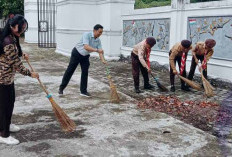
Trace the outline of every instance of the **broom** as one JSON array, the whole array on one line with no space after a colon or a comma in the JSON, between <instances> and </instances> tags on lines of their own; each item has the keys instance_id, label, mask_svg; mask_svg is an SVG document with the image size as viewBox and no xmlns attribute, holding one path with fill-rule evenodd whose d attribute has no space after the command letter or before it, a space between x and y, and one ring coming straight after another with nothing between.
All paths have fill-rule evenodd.
<instances>
[{"instance_id":1,"label":"broom","mask_svg":"<svg viewBox=\"0 0 232 157\"><path fill-rule=\"evenodd\" d=\"M63 131L66 132L72 132L76 129L76 125L67 115L62 109L54 100L51 95L52 94L49 94L47 90L39 78L36 79L38 80L41 87L47 95L47 97L51 103L52 107L56 117L60 124ZM35 72L33 68L28 60L26 60L28 64L32 71L33 72Z\"/></svg>"},{"instance_id":2,"label":"broom","mask_svg":"<svg viewBox=\"0 0 232 157\"><path fill-rule=\"evenodd\" d=\"M215 95L213 90L215 90L215 89L204 76L203 74L203 70L202 69L201 72L199 68L200 73L201 73L201 76L203 84L205 91L205 93L207 97L211 97ZM196 56L194 54L194 59L197 60ZM198 68L199 66L199 64L197 63Z\"/></svg>"},{"instance_id":3,"label":"broom","mask_svg":"<svg viewBox=\"0 0 232 157\"><path fill-rule=\"evenodd\" d=\"M197 83L186 78L178 74L177 74L179 78L185 82L190 86L195 89L200 91L201 90L201 86Z\"/></svg>"},{"instance_id":4,"label":"broom","mask_svg":"<svg viewBox=\"0 0 232 157\"><path fill-rule=\"evenodd\" d=\"M165 92L169 90L163 85L159 82L158 78L154 77L155 76L151 73L150 73L153 78L156 82L156 83L160 90L161 88L162 91L166 91Z\"/></svg>"},{"instance_id":5,"label":"broom","mask_svg":"<svg viewBox=\"0 0 232 157\"><path fill-rule=\"evenodd\" d=\"M107 78L108 78L111 91L111 102L114 103L119 103L120 101L120 100L116 87L113 82L112 80L112 76L111 78L109 67L108 68L107 63L102 53L99 53L99 56L103 64L104 63L106 66L106 70Z\"/></svg>"}]
</instances>

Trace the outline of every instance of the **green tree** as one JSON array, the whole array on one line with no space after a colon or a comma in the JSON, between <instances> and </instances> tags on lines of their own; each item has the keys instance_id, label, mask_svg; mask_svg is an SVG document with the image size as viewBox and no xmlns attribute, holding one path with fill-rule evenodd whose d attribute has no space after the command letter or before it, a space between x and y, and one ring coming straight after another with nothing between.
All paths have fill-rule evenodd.
<instances>
[{"instance_id":1,"label":"green tree","mask_svg":"<svg viewBox=\"0 0 232 157\"><path fill-rule=\"evenodd\" d=\"M171 0L135 0L135 9L146 8L156 7L163 6L171 5Z\"/></svg>"},{"instance_id":2,"label":"green tree","mask_svg":"<svg viewBox=\"0 0 232 157\"><path fill-rule=\"evenodd\" d=\"M0 0L0 18L5 17L6 17L11 13L16 14L20 14L24 15L24 0Z\"/></svg>"}]
</instances>

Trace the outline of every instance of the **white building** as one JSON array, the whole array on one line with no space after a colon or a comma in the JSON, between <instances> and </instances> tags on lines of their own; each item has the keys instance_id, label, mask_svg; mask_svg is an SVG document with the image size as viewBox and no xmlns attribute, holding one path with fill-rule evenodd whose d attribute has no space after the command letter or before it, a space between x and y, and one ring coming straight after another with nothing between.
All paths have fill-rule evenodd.
<instances>
[{"instance_id":1,"label":"white building","mask_svg":"<svg viewBox=\"0 0 232 157\"><path fill-rule=\"evenodd\" d=\"M232 0L226 0L191 4L189 0L172 0L171 6L167 6L155 8L151 8L134 10L134 0L57 0L56 5L56 12L51 11L53 7L44 7L40 4L40 8L46 9L47 11L56 15L56 20L52 17L43 17L43 20L49 20L53 19L55 30L56 52L68 55L70 55L71 50L80 39L83 32L92 31L94 24L100 24L104 26L104 34L100 37L106 56L113 57L123 55L128 57L134 43L141 40L147 36L153 35L158 41L151 56L151 61L157 61L161 64L169 64L168 51L175 43L187 38L192 37L193 43L199 40L203 40L207 38L214 38L217 42L215 49L215 53L208 66L208 74L213 77L225 79L232 81L232 53L229 52L232 47ZM26 34L25 41L29 43L38 43L38 13L37 0L25 0L25 16L29 23L29 30ZM191 57L189 55L187 65L187 70L189 70ZM195 21L195 25L189 25L190 20Z\"/></svg>"}]
</instances>

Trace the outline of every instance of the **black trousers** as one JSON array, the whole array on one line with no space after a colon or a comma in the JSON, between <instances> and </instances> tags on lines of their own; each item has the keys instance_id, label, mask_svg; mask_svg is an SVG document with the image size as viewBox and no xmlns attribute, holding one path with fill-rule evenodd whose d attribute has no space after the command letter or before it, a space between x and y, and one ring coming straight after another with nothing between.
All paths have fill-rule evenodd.
<instances>
[{"instance_id":1,"label":"black trousers","mask_svg":"<svg viewBox=\"0 0 232 157\"><path fill-rule=\"evenodd\" d=\"M174 85L175 79L175 74L173 73L173 69L171 68L171 64L170 66L170 81L171 85ZM175 64L175 66L177 61L179 68L179 72L181 68L181 62L182 56L177 56L174 61ZM183 72L183 75L181 76L186 77L186 65L185 68ZM180 79L181 81L181 85L184 86L185 84L185 82L184 81ZM169 57L171 53L170 51L169 55ZM187 59L187 56L186 57Z\"/></svg>"},{"instance_id":2,"label":"black trousers","mask_svg":"<svg viewBox=\"0 0 232 157\"><path fill-rule=\"evenodd\" d=\"M192 80L194 75L197 64L196 63L194 57L192 57L192 61L189 74L188 77L189 80ZM196 55L196 58L202 62L200 63L202 63L204 59L204 55ZM203 69L203 74L206 79L207 79L207 69L205 69L204 71Z\"/></svg>"},{"instance_id":3,"label":"black trousers","mask_svg":"<svg viewBox=\"0 0 232 157\"><path fill-rule=\"evenodd\" d=\"M10 135L10 129L11 119L13 111L15 99L15 92L14 83L10 85L0 85L0 135L3 137L9 137Z\"/></svg>"},{"instance_id":4,"label":"black trousers","mask_svg":"<svg viewBox=\"0 0 232 157\"><path fill-rule=\"evenodd\" d=\"M90 55L84 56L83 56L77 51L75 47L74 47L72 51L70 61L68 66L64 74L61 85L60 84L60 89L63 90L65 89L69 82L71 78L79 63L80 63L82 74L81 72L81 76L80 89L81 93L83 93L87 92L88 74L88 70L90 65L89 60Z\"/></svg>"},{"instance_id":5,"label":"black trousers","mask_svg":"<svg viewBox=\"0 0 232 157\"><path fill-rule=\"evenodd\" d=\"M132 73L134 81L134 85L135 89L139 89L139 76L140 70L141 70L144 80L144 86L150 85L149 84L149 80L148 73L146 68L142 66L141 62L139 60L138 56L133 53L131 53L132 65Z\"/></svg>"}]
</instances>

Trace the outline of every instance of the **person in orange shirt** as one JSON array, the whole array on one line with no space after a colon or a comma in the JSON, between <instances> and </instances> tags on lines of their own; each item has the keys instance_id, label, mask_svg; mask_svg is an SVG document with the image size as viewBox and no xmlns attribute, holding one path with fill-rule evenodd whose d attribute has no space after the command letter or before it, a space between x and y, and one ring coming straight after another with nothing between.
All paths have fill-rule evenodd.
<instances>
[{"instance_id":1,"label":"person in orange shirt","mask_svg":"<svg viewBox=\"0 0 232 157\"><path fill-rule=\"evenodd\" d=\"M135 92L137 93L141 93L140 89L139 88L139 74L140 70L141 70L144 80L144 89L146 89L150 90L154 88L149 82L148 72L149 73L151 73L150 65L150 61L149 61L151 49L156 43L156 42L155 38L151 37L149 37L144 40L136 45L135 45L131 54L132 64L132 73L134 81Z\"/></svg>"},{"instance_id":2,"label":"person in orange shirt","mask_svg":"<svg viewBox=\"0 0 232 157\"><path fill-rule=\"evenodd\" d=\"M170 71L170 75L171 89L169 89L173 92L175 92L175 88L174 83L175 79L175 75L177 75L178 73L176 69L176 61L178 64L180 73L179 73L181 76L186 77L186 61L188 53L188 51L192 48L191 44L193 44L188 40L183 40L180 42L175 44L172 48L169 53ZM189 91L189 87L187 86L183 80L181 80L181 89L185 91Z\"/></svg>"},{"instance_id":3,"label":"person in orange shirt","mask_svg":"<svg viewBox=\"0 0 232 157\"><path fill-rule=\"evenodd\" d=\"M208 39L204 42L197 42L195 47L192 50L192 56L193 54L192 61L190 71L188 77L189 80L192 80L195 72L196 66L197 65L199 60L201 61L202 65L200 68L203 70L203 74L206 79L207 79L207 63L211 57L213 55L214 51L213 47L216 45L216 41L212 39Z\"/></svg>"}]
</instances>

